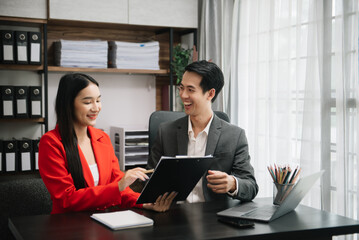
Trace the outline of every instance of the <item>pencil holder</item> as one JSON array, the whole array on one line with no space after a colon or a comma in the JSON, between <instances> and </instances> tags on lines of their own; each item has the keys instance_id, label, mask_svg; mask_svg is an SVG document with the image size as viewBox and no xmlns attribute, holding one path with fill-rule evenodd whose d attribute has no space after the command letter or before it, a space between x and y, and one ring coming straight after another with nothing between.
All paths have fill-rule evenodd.
<instances>
[{"instance_id":1,"label":"pencil holder","mask_svg":"<svg viewBox=\"0 0 359 240\"><path fill-rule=\"evenodd\" d=\"M273 204L278 205L280 205L289 194L292 189L294 185L295 184L281 184L274 182L273 189Z\"/></svg>"}]
</instances>

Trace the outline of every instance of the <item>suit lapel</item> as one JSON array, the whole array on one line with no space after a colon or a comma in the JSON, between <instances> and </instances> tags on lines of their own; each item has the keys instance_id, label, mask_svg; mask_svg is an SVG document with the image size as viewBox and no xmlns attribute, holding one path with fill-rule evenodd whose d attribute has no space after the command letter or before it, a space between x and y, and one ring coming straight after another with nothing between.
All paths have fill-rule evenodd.
<instances>
[{"instance_id":1,"label":"suit lapel","mask_svg":"<svg viewBox=\"0 0 359 240\"><path fill-rule=\"evenodd\" d=\"M177 139L178 151L178 155L187 155L188 145L188 116L187 116L183 118L178 122L177 129Z\"/></svg>"},{"instance_id":2,"label":"suit lapel","mask_svg":"<svg viewBox=\"0 0 359 240\"><path fill-rule=\"evenodd\" d=\"M210 126L208 138L206 148L205 155L214 155L215 150L221 133L220 128L221 130L222 124L219 118L215 115L214 115L211 126Z\"/></svg>"}]
</instances>

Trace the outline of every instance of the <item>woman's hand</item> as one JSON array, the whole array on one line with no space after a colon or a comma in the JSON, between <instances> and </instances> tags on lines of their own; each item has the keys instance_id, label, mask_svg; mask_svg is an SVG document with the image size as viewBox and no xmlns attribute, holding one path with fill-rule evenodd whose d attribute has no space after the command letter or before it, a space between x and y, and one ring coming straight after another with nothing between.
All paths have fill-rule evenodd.
<instances>
[{"instance_id":1,"label":"woman's hand","mask_svg":"<svg viewBox=\"0 0 359 240\"><path fill-rule=\"evenodd\" d=\"M146 169L138 167L138 168L131 169L125 172L125 174L122 178L118 183L119 190L122 191L127 187L131 185L137 179L144 181L150 178L144 173L146 170Z\"/></svg>"},{"instance_id":2,"label":"woman's hand","mask_svg":"<svg viewBox=\"0 0 359 240\"><path fill-rule=\"evenodd\" d=\"M159 212L163 212L167 211L170 207L172 203L172 202L177 195L177 192L171 192L170 194L166 193L162 196L160 195L157 199L155 203L149 203L143 204L143 208Z\"/></svg>"}]
</instances>

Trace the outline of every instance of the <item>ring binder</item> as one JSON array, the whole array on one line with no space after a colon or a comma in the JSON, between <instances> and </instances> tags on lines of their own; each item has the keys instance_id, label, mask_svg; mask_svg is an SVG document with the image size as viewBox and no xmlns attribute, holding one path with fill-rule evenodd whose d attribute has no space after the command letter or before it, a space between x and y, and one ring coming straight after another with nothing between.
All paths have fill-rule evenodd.
<instances>
[{"instance_id":1,"label":"ring binder","mask_svg":"<svg viewBox=\"0 0 359 240\"><path fill-rule=\"evenodd\" d=\"M9 172L14 172L18 170L18 163L16 157L17 141L15 140L7 140L3 141L3 149L4 153L3 154L4 158L3 161L3 165L4 171Z\"/></svg>"},{"instance_id":2,"label":"ring binder","mask_svg":"<svg viewBox=\"0 0 359 240\"><path fill-rule=\"evenodd\" d=\"M15 116L18 118L27 118L29 117L28 96L28 91L29 87L25 86L16 86L15 89L15 100L16 98L15 105L16 106L15 109L16 109Z\"/></svg>"},{"instance_id":3,"label":"ring binder","mask_svg":"<svg viewBox=\"0 0 359 240\"><path fill-rule=\"evenodd\" d=\"M42 115L42 94L41 87L39 86L31 86L30 88L29 86L30 102L30 117L33 118L40 118Z\"/></svg>"},{"instance_id":4,"label":"ring binder","mask_svg":"<svg viewBox=\"0 0 359 240\"><path fill-rule=\"evenodd\" d=\"M32 145L32 141L29 139L25 139L21 140L18 140L18 145L19 149L18 154L18 162L20 171L31 171L33 168L32 161L31 163Z\"/></svg>"},{"instance_id":5,"label":"ring binder","mask_svg":"<svg viewBox=\"0 0 359 240\"><path fill-rule=\"evenodd\" d=\"M14 63L14 32L9 30L5 30L1 31L1 36L2 62L5 63Z\"/></svg>"},{"instance_id":6,"label":"ring binder","mask_svg":"<svg viewBox=\"0 0 359 240\"><path fill-rule=\"evenodd\" d=\"M1 86L1 102L2 108L1 117L4 118L13 118L14 116L14 87L12 86Z\"/></svg>"},{"instance_id":7,"label":"ring binder","mask_svg":"<svg viewBox=\"0 0 359 240\"><path fill-rule=\"evenodd\" d=\"M28 45L29 59L29 64L34 64L41 65L41 32L28 32L29 46Z\"/></svg>"},{"instance_id":8,"label":"ring binder","mask_svg":"<svg viewBox=\"0 0 359 240\"><path fill-rule=\"evenodd\" d=\"M34 170L39 170L38 162L38 158L39 144L40 140L39 139L36 139L32 140L32 162L33 166L32 164Z\"/></svg>"},{"instance_id":9,"label":"ring binder","mask_svg":"<svg viewBox=\"0 0 359 240\"><path fill-rule=\"evenodd\" d=\"M16 50L15 48L16 56L16 63L21 64L28 64L28 59L27 40L27 32L21 31L16 31Z\"/></svg>"}]
</instances>

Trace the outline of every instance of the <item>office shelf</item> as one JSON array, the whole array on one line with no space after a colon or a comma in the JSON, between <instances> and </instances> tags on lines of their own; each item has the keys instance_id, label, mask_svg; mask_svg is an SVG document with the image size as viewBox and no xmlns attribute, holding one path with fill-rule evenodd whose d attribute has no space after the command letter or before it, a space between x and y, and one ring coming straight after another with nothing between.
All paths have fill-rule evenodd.
<instances>
[{"instance_id":1,"label":"office shelf","mask_svg":"<svg viewBox=\"0 0 359 240\"><path fill-rule=\"evenodd\" d=\"M148 74L163 75L167 75L169 70L165 69L156 70L136 69L127 69L107 68L75 68L65 67L52 66L48 67L48 72L93 72L108 73L112 73L133 74Z\"/></svg>"}]
</instances>

